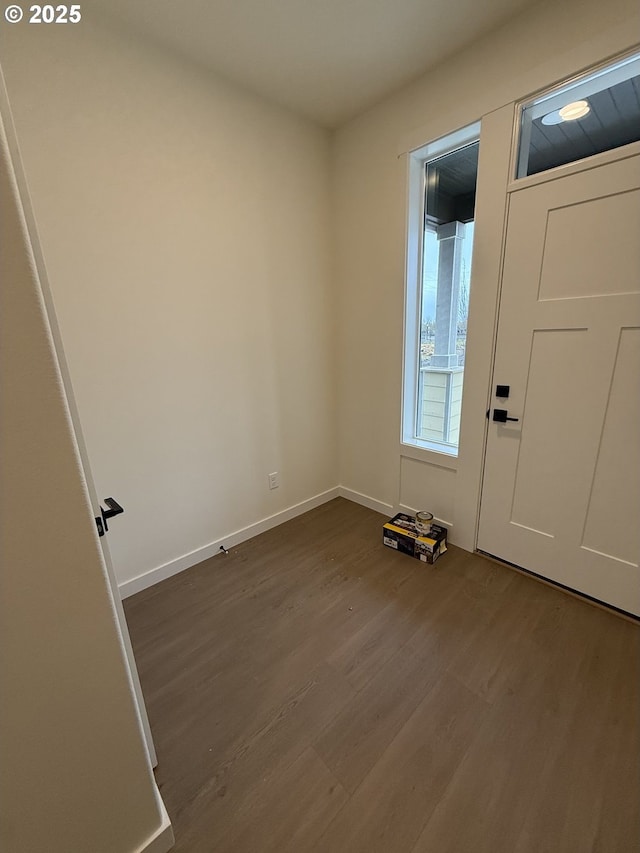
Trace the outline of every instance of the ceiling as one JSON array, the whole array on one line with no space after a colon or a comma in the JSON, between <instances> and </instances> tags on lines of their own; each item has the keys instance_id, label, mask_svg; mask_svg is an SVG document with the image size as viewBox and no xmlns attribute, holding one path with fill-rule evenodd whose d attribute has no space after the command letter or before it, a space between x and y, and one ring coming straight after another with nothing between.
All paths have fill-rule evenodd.
<instances>
[{"instance_id":1,"label":"ceiling","mask_svg":"<svg viewBox=\"0 0 640 853\"><path fill-rule=\"evenodd\" d=\"M328 127L336 127L418 76L448 56L532 5L536 0L132 0L100 0L100 12L125 29L150 37L169 49L258 94Z\"/></svg>"},{"instance_id":2,"label":"ceiling","mask_svg":"<svg viewBox=\"0 0 640 853\"><path fill-rule=\"evenodd\" d=\"M425 211L426 221L436 224L453 221L468 222L474 218L478 166L479 142L475 142L430 161L427 166L426 181L426 207Z\"/></svg>"}]
</instances>

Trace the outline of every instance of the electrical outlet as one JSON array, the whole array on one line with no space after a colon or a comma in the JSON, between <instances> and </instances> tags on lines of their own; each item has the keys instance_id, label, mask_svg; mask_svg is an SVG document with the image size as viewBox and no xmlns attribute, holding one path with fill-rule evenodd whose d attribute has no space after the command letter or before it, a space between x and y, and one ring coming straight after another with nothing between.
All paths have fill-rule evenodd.
<instances>
[{"instance_id":1,"label":"electrical outlet","mask_svg":"<svg viewBox=\"0 0 640 853\"><path fill-rule=\"evenodd\" d=\"M268 479L269 489L272 490L278 488L280 484L280 476L279 472L273 472L268 475Z\"/></svg>"}]
</instances>

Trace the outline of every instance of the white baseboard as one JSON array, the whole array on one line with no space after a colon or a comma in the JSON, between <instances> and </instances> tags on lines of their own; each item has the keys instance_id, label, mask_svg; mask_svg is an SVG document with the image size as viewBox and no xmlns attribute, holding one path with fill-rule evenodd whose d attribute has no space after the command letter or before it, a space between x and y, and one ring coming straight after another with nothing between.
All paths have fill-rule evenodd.
<instances>
[{"instance_id":1,"label":"white baseboard","mask_svg":"<svg viewBox=\"0 0 640 853\"><path fill-rule=\"evenodd\" d=\"M161 825L154 833L135 849L134 853L168 853L175 844L175 840L173 830L165 807L158 793L158 800L160 801L161 815L162 820Z\"/></svg>"},{"instance_id":2,"label":"white baseboard","mask_svg":"<svg viewBox=\"0 0 640 853\"><path fill-rule=\"evenodd\" d=\"M338 495L387 516L393 515L393 505L381 501L343 486L338 486Z\"/></svg>"},{"instance_id":3,"label":"white baseboard","mask_svg":"<svg viewBox=\"0 0 640 853\"><path fill-rule=\"evenodd\" d=\"M119 584L119 592L123 599L133 595L209 558L219 553L221 544L228 549L321 505L342 494L339 486L326 491L246 527L222 537L209 544L142 574L132 579ZM355 498L349 498L361 503Z\"/></svg>"},{"instance_id":4,"label":"white baseboard","mask_svg":"<svg viewBox=\"0 0 640 853\"><path fill-rule=\"evenodd\" d=\"M122 600L129 597L193 566L219 553L221 544L228 549L313 509L339 496L373 510L388 517L394 514L394 506L343 486L337 486L246 527L228 534L204 546L122 583L118 587ZM414 512L408 508L400 507L402 511ZM446 522L437 521L447 526Z\"/></svg>"}]
</instances>

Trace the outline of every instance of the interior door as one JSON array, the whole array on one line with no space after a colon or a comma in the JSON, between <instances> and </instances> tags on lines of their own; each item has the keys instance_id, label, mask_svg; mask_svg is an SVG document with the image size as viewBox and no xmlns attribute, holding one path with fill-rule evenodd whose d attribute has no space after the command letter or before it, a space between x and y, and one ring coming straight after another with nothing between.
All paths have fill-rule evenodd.
<instances>
[{"instance_id":1,"label":"interior door","mask_svg":"<svg viewBox=\"0 0 640 853\"><path fill-rule=\"evenodd\" d=\"M630 613L640 615L640 147L634 144L585 167L559 178L556 174L514 184L509 197L501 299L477 548Z\"/></svg>"},{"instance_id":2,"label":"interior door","mask_svg":"<svg viewBox=\"0 0 640 853\"><path fill-rule=\"evenodd\" d=\"M27 185L24 175L3 76L0 69L0 114L10 150L11 162L22 205L34 259L44 296L51 333L54 343L76 438L93 513L96 518L101 518L100 505L96 491L76 404L47 275ZM148 754L152 767L157 766L157 758L125 616L106 539L103 535L100 539L116 617L120 630L131 682L137 705Z\"/></svg>"}]
</instances>

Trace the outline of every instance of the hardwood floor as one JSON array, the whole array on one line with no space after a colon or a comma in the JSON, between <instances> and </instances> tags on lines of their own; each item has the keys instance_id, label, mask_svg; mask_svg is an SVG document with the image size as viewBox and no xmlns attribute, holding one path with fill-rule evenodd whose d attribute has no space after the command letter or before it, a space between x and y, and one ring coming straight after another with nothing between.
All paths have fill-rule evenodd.
<instances>
[{"instance_id":1,"label":"hardwood floor","mask_svg":"<svg viewBox=\"0 0 640 853\"><path fill-rule=\"evenodd\" d=\"M380 515L343 499L338 499L126 600L125 606L159 759L156 777L174 826L177 853L483 853L624 853L640 850L640 627L502 566L453 547L432 567L382 546Z\"/></svg>"}]
</instances>

